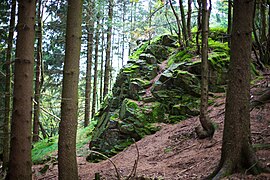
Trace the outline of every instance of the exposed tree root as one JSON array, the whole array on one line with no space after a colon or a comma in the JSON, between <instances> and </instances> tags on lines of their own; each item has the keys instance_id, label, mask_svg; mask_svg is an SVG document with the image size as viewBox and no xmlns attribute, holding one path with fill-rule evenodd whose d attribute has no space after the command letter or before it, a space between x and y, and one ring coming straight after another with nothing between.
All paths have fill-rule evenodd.
<instances>
[{"instance_id":1,"label":"exposed tree root","mask_svg":"<svg viewBox=\"0 0 270 180\"><path fill-rule=\"evenodd\" d=\"M195 131L199 139L212 138L214 134L215 130L214 124L213 124L208 116L206 116L204 120L201 116L200 118L201 124L203 126L199 126L195 128Z\"/></svg>"},{"instance_id":2,"label":"exposed tree root","mask_svg":"<svg viewBox=\"0 0 270 180\"><path fill-rule=\"evenodd\" d=\"M269 168L258 161L257 161L255 157L251 157L245 162L243 162L239 165L240 164L236 165L235 164L233 161L230 161L228 160L223 163L220 163L216 170L210 175L207 177L205 179L218 180L231 175L235 173L240 172L246 174L251 173L249 174L257 175L263 172L269 173L270 171L270 169Z\"/></svg>"},{"instance_id":3,"label":"exposed tree root","mask_svg":"<svg viewBox=\"0 0 270 180\"><path fill-rule=\"evenodd\" d=\"M267 90L263 92L261 96L260 96L256 99L251 101L250 104L250 108L251 110L256 107L262 105L263 105L270 102L270 88L267 89Z\"/></svg>"}]
</instances>

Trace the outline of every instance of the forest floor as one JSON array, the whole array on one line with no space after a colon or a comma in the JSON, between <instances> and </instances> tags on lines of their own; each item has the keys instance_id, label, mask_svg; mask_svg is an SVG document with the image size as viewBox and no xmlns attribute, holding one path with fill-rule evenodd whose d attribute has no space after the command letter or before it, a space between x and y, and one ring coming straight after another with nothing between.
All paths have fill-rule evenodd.
<instances>
[{"instance_id":1,"label":"forest floor","mask_svg":"<svg viewBox=\"0 0 270 180\"><path fill-rule=\"evenodd\" d=\"M195 127L199 125L199 118L195 117L188 119L177 124L157 124L162 127L161 130L152 135L147 136L110 159L115 165L118 170L121 177L127 177L134 167L134 162L138 159L138 163L135 169L137 178L132 179L166 179L170 180L177 179L202 179L206 177L214 171L218 164L220 159L222 140L223 126L225 110L225 94L214 94L217 98L215 99L214 104L209 107L209 115L217 127L216 131L212 139L205 139L201 140L197 138L194 131ZM260 148L255 151L259 160L269 167L270 165L270 103L263 106L256 108L251 111L251 131L253 144L267 144L269 148ZM85 160L85 157L78 157L79 178L83 180L89 180L94 179L95 173L99 173L102 179L116 179L116 172L112 163L108 160L97 163L90 163ZM50 164L46 173L42 174L38 171L45 165L35 165L33 168L33 179L37 180L58 179L57 169L57 165ZM250 175L248 171L241 174L235 174L228 179L270 179L270 174L261 174L257 176ZM269 76L264 79L256 83L253 87L251 93L255 96L267 87L269 88L270 80Z\"/></svg>"}]
</instances>

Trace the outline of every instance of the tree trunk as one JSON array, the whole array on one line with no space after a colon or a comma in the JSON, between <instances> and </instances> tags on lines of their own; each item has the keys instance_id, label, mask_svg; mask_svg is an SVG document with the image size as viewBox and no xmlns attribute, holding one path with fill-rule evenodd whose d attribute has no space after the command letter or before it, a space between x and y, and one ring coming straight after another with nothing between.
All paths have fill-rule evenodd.
<instances>
[{"instance_id":1,"label":"tree trunk","mask_svg":"<svg viewBox=\"0 0 270 180\"><path fill-rule=\"evenodd\" d=\"M201 138L212 137L215 131L213 123L211 122L209 117L208 114L208 78L209 72L208 67L208 41L209 21L210 9L207 9L207 0L202 0L202 49L201 78L201 93L200 114L200 122L202 126L202 129L198 128L196 130L198 137Z\"/></svg>"},{"instance_id":2,"label":"tree trunk","mask_svg":"<svg viewBox=\"0 0 270 180\"><path fill-rule=\"evenodd\" d=\"M227 33L229 38L228 39L228 44L230 47L231 36L231 32L232 22L231 24L232 18L232 0L228 0L228 22Z\"/></svg>"},{"instance_id":3,"label":"tree trunk","mask_svg":"<svg viewBox=\"0 0 270 180\"><path fill-rule=\"evenodd\" d=\"M39 125L40 107L40 95L42 83L41 81L42 77L41 79L42 70L41 72L42 58L42 20L41 7L42 1L40 0L38 2L38 12L37 17L38 21L37 32L37 57L36 64L35 91L34 99L36 103L34 103L34 112L33 131L33 142L37 142L39 139Z\"/></svg>"},{"instance_id":4,"label":"tree trunk","mask_svg":"<svg viewBox=\"0 0 270 180\"><path fill-rule=\"evenodd\" d=\"M4 131L3 148L3 170L6 170L8 166L9 158L10 137L10 131L11 105L11 54L13 42L14 30L15 23L16 5L16 0L12 0L11 9L11 15L9 29L8 41L7 43L8 45L6 55L6 74L5 93L5 115L3 133Z\"/></svg>"},{"instance_id":5,"label":"tree trunk","mask_svg":"<svg viewBox=\"0 0 270 180\"><path fill-rule=\"evenodd\" d=\"M261 43L265 43L267 40L267 34L266 36L267 32L266 34L267 29L266 18L266 0L262 0L260 3L260 8L261 24L260 31L261 29L260 38Z\"/></svg>"},{"instance_id":6,"label":"tree trunk","mask_svg":"<svg viewBox=\"0 0 270 180\"><path fill-rule=\"evenodd\" d=\"M244 170L248 171L254 174L258 174L260 171L260 164L251 146L250 119L249 103L250 97L250 68L252 37L251 39L252 29L252 14L255 1L245 0L234 1L232 35L231 44L231 60L228 73L229 77L227 94L226 99L224 128L221 159L217 169L212 175L215 179L220 179L233 173L240 172Z\"/></svg>"},{"instance_id":7,"label":"tree trunk","mask_svg":"<svg viewBox=\"0 0 270 180\"><path fill-rule=\"evenodd\" d=\"M201 33L202 23L202 0L197 0L198 5L198 9L197 22L197 27L198 27L196 35L196 42L197 50L197 54L201 54L201 50L199 41L199 37Z\"/></svg>"},{"instance_id":8,"label":"tree trunk","mask_svg":"<svg viewBox=\"0 0 270 180\"><path fill-rule=\"evenodd\" d=\"M122 68L124 65L124 59L125 45L125 16L127 12L126 11L126 3L124 0L123 5L122 20L123 24L122 31L122 56L121 54L122 62Z\"/></svg>"},{"instance_id":9,"label":"tree trunk","mask_svg":"<svg viewBox=\"0 0 270 180\"><path fill-rule=\"evenodd\" d=\"M111 61L110 58L111 50L112 30L113 6L113 0L109 0L109 7L108 16L109 20L107 34L107 42L106 51L105 68L104 84L103 97L104 99L107 94L108 94L110 74L111 69L110 62Z\"/></svg>"},{"instance_id":10,"label":"tree trunk","mask_svg":"<svg viewBox=\"0 0 270 180\"><path fill-rule=\"evenodd\" d=\"M179 18L174 8L171 0L169 0L169 3L174 15L176 19L178 31L177 33L178 37L178 41L180 45L182 45L181 32L181 27Z\"/></svg>"},{"instance_id":11,"label":"tree trunk","mask_svg":"<svg viewBox=\"0 0 270 180\"><path fill-rule=\"evenodd\" d=\"M7 177L9 179L19 179L30 180L32 179L31 158L31 145L32 139L31 135L32 121L32 106L33 84L33 76L34 54L35 25L35 15L36 1L32 0L24 1L26 0L19 0L18 3L19 7L18 10L17 41L16 48L15 69L14 82L13 105L13 109L11 125L11 133L10 156L9 167Z\"/></svg>"},{"instance_id":12,"label":"tree trunk","mask_svg":"<svg viewBox=\"0 0 270 180\"><path fill-rule=\"evenodd\" d=\"M69 0L68 5L66 35L66 46L63 75L62 99L61 100L61 119L59 127L58 157L58 163L59 179L68 180L74 180L78 179L78 173L76 157L76 144L77 122L78 100L78 90L79 68L80 53L81 41L81 33L82 29L81 25L82 19L82 1L73 0Z\"/></svg>"},{"instance_id":13,"label":"tree trunk","mask_svg":"<svg viewBox=\"0 0 270 180\"><path fill-rule=\"evenodd\" d=\"M104 85L103 81L104 65L104 38L105 40L104 34L104 30L102 27L101 42L101 55L100 70L100 105L103 101L103 85ZM102 20L102 24L104 24L104 17Z\"/></svg>"},{"instance_id":14,"label":"tree trunk","mask_svg":"<svg viewBox=\"0 0 270 180\"><path fill-rule=\"evenodd\" d=\"M95 55L94 59L95 57L94 66L94 77L93 92L92 109L92 118L94 117L96 108L97 98L97 84L98 68L98 61L99 45L99 33L100 25L99 21L100 19L99 14L96 20L97 24L96 26L95 41Z\"/></svg>"},{"instance_id":15,"label":"tree trunk","mask_svg":"<svg viewBox=\"0 0 270 180\"><path fill-rule=\"evenodd\" d=\"M91 88L92 70L92 60L93 42L93 31L94 23L93 16L94 2L91 0L89 3L88 20L89 24L87 27L87 61L86 74L86 78L85 97L85 110L84 123L84 127L86 127L89 125L90 117L90 111L91 93Z\"/></svg>"},{"instance_id":16,"label":"tree trunk","mask_svg":"<svg viewBox=\"0 0 270 180\"><path fill-rule=\"evenodd\" d=\"M192 40L191 27L191 21L192 7L192 0L188 0L188 5L187 20L187 26L188 40Z\"/></svg>"},{"instance_id":17,"label":"tree trunk","mask_svg":"<svg viewBox=\"0 0 270 180\"><path fill-rule=\"evenodd\" d=\"M187 32L187 26L184 9L183 2L183 0L179 0L180 10L182 25L182 30L183 38L185 43L184 43L188 48L189 44Z\"/></svg>"}]
</instances>

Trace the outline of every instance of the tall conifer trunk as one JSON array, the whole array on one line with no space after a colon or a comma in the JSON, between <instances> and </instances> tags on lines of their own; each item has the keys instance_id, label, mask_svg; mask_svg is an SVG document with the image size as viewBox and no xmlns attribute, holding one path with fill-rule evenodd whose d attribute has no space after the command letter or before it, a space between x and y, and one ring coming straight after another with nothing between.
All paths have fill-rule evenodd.
<instances>
[{"instance_id":1,"label":"tall conifer trunk","mask_svg":"<svg viewBox=\"0 0 270 180\"><path fill-rule=\"evenodd\" d=\"M189 45L187 30L187 26L184 8L183 4L183 0L179 0L180 10L182 25L182 31L184 43L186 46L190 46Z\"/></svg>"},{"instance_id":2,"label":"tall conifer trunk","mask_svg":"<svg viewBox=\"0 0 270 180\"><path fill-rule=\"evenodd\" d=\"M93 42L93 28L94 24L93 15L94 4L93 0L91 0L89 1L88 22L89 23L87 26L87 61L86 74L86 78L85 97L85 110L84 123L84 127L86 127L89 125L90 117L90 108L91 96L91 92L92 68L92 60Z\"/></svg>"},{"instance_id":3,"label":"tall conifer trunk","mask_svg":"<svg viewBox=\"0 0 270 180\"><path fill-rule=\"evenodd\" d=\"M18 16L17 33L18 31L16 47L15 69L14 82L13 105L13 109L11 125L11 129L10 158L7 179L17 179L32 180L32 173L31 150L32 136L31 132L32 124L32 104L33 86L33 82L34 50L35 28L35 16L36 0L18 0Z\"/></svg>"},{"instance_id":4,"label":"tall conifer trunk","mask_svg":"<svg viewBox=\"0 0 270 180\"><path fill-rule=\"evenodd\" d=\"M224 127L222 143L222 148L221 159L218 167L212 175L213 179L220 179L233 173L246 171L245 172L256 174L260 173L261 167L262 167L256 156L251 144L250 119L250 65L251 61L252 33L252 20L253 16L254 0L234 0L231 48L231 58L228 75L228 87L226 96L225 115Z\"/></svg>"},{"instance_id":5,"label":"tall conifer trunk","mask_svg":"<svg viewBox=\"0 0 270 180\"><path fill-rule=\"evenodd\" d=\"M15 23L16 5L16 0L12 0L11 9L11 13L9 29L8 42L7 41L8 46L6 54L6 75L5 94L5 115L3 133L4 131L3 148L3 170L6 170L8 165L9 159L10 136L10 132L11 104L11 54L13 42L14 30Z\"/></svg>"},{"instance_id":6,"label":"tall conifer trunk","mask_svg":"<svg viewBox=\"0 0 270 180\"><path fill-rule=\"evenodd\" d=\"M192 0L188 0L188 5L187 20L187 26L188 40L192 40L191 27L191 21L192 7Z\"/></svg>"},{"instance_id":7,"label":"tall conifer trunk","mask_svg":"<svg viewBox=\"0 0 270 180\"><path fill-rule=\"evenodd\" d=\"M38 11L37 18L38 22L37 31L37 46L36 65L35 89L34 104L34 112L33 131L33 142L37 142L39 139L39 125L40 107L40 95L42 83L42 40L42 18L41 7L42 1L40 0L38 2Z\"/></svg>"},{"instance_id":8,"label":"tall conifer trunk","mask_svg":"<svg viewBox=\"0 0 270 180\"><path fill-rule=\"evenodd\" d=\"M95 113L97 101L97 82L98 78L97 80L98 72L98 59L99 55L98 57L99 49L99 36L100 22L99 24L100 19L99 15L98 15L96 20L97 24L95 36L95 55L94 60L95 58L94 65L94 77L93 92L92 109L92 118L93 118Z\"/></svg>"},{"instance_id":9,"label":"tall conifer trunk","mask_svg":"<svg viewBox=\"0 0 270 180\"><path fill-rule=\"evenodd\" d=\"M100 105L103 101L103 88L104 84L103 80L104 68L104 38L105 40L104 34L104 30L102 27L101 40L101 52L100 67ZM102 20L102 24L104 24L104 17Z\"/></svg>"},{"instance_id":10,"label":"tall conifer trunk","mask_svg":"<svg viewBox=\"0 0 270 180\"><path fill-rule=\"evenodd\" d=\"M103 99L108 94L109 88L110 77L111 65L111 61L110 63L111 55L112 33L112 29L113 11L113 0L109 0L109 7L108 16L109 20L107 34L107 42L106 51L105 68L104 84L103 95Z\"/></svg>"},{"instance_id":11,"label":"tall conifer trunk","mask_svg":"<svg viewBox=\"0 0 270 180\"><path fill-rule=\"evenodd\" d=\"M229 38L228 45L230 46L231 37L231 33L232 23L231 24L232 20L232 0L228 0L228 22L227 33Z\"/></svg>"},{"instance_id":12,"label":"tall conifer trunk","mask_svg":"<svg viewBox=\"0 0 270 180\"><path fill-rule=\"evenodd\" d=\"M59 127L58 157L58 161L59 179L64 180L74 180L78 179L78 173L76 155L76 138L77 128L78 94L79 67L80 56L81 38L81 33L82 29L81 25L82 21L82 1L74 0L69 0L68 3L67 24L66 35L66 45L64 65L63 76L62 98L61 101L61 119Z\"/></svg>"}]
</instances>

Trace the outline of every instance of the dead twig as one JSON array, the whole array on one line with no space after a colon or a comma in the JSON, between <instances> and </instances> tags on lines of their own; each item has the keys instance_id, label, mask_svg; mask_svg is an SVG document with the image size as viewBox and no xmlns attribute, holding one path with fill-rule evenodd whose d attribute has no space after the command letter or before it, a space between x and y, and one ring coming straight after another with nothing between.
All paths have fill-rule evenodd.
<instances>
[{"instance_id":1,"label":"dead twig","mask_svg":"<svg viewBox=\"0 0 270 180\"><path fill-rule=\"evenodd\" d=\"M99 152L91 150L91 152L92 152L101 156L105 158L111 162L114 167L114 168L116 172L116 176L118 180L121 180L121 176L116 165L115 164L109 157Z\"/></svg>"},{"instance_id":2,"label":"dead twig","mask_svg":"<svg viewBox=\"0 0 270 180\"><path fill-rule=\"evenodd\" d=\"M126 178L127 180L132 179L135 177L138 163L140 154L139 155L139 150L137 145L134 139L133 139L137 152L137 159L135 160L133 168L131 172L130 171L130 175Z\"/></svg>"}]
</instances>

